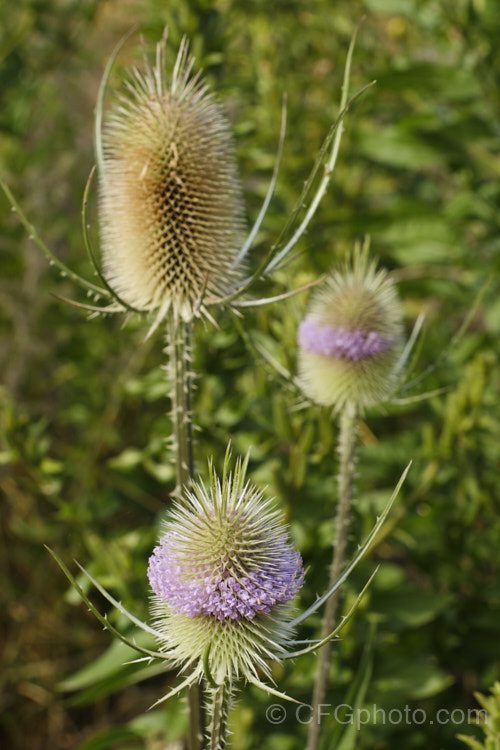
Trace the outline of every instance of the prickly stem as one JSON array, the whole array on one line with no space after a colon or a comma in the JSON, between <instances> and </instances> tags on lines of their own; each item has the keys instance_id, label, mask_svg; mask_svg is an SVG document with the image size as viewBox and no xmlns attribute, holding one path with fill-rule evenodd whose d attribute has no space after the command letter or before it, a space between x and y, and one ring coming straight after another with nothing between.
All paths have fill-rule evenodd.
<instances>
[{"instance_id":1,"label":"prickly stem","mask_svg":"<svg viewBox=\"0 0 500 750\"><path fill-rule=\"evenodd\" d=\"M171 391L171 415L173 430L173 447L176 469L176 482L175 495L181 495L184 488L189 485L193 470L191 411L190 399L191 395L189 325L178 319L171 313L168 320L168 343L167 352L169 356L169 375Z\"/></svg>"},{"instance_id":2,"label":"prickly stem","mask_svg":"<svg viewBox=\"0 0 500 750\"><path fill-rule=\"evenodd\" d=\"M189 486L193 473L192 425L190 400L191 392L190 351L190 325L179 319L172 310L168 318L167 351L169 358L169 375L171 391L171 414L173 430L172 435L172 444L176 468L176 494L180 495L185 487ZM189 723L188 750L205 750L204 733L204 712L201 687L197 682L188 689Z\"/></svg>"},{"instance_id":3,"label":"prickly stem","mask_svg":"<svg viewBox=\"0 0 500 750\"><path fill-rule=\"evenodd\" d=\"M224 684L214 688L209 687L207 690L207 713L209 717L208 728L208 750L223 750L227 747L228 727L228 717L232 702L232 691L230 685Z\"/></svg>"},{"instance_id":4,"label":"prickly stem","mask_svg":"<svg viewBox=\"0 0 500 750\"><path fill-rule=\"evenodd\" d=\"M355 406L347 404L340 414L340 428L338 444L339 463L338 482L338 500L335 524L335 536L333 544L333 556L330 572L330 578L329 585L333 585L340 576L344 567L352 501L355 458L357 439L357 415ZM317 672L312 702L313 708L313 718L309 726L308 741L306 750L317 750L321 728L319 710L325 699L332 646L332 642L328 642L319 652ZM334 628L339 602L339 590L328 599L326 604L322 627L322 638L326 637Z\"/></svg>"}]
</instances>

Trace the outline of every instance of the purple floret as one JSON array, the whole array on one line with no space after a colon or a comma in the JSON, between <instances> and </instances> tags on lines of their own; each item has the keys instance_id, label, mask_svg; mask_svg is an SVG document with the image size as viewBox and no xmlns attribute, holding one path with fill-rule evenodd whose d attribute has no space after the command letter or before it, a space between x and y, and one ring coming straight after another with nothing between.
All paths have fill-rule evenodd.
<instances>
[{"instance_id":1,"label":"purple floret","mask_svg":"<svg viewBox=\"0 0 500 750\"><path fill-rule=\"evenodd\" d=\"M302 585L304 577L301 557L284 538L271 547L271 559L266 555L266 564L244 571L241 564L212 564L186 565L186 552L179 544L173 531L163 536L149 561L148 576L153 591L168 604L172 611L192 617L202 614L215 616L218 620L253 619L256 615L269 613L274 605L287 602L293 598Z\"/></svg>"},{"instance_id":2,"label":"purple floret","mask_svg":"<svg viewBox=\"0 0 500 750\"><path fill-rule=\"evenodd\" d=\"M341 327L336 328L328 325L322 325L314 318L308 317L300 324L298 332L298 343L301 348L314 353L337 358L344 358L356 361L368 357L390 350L393 345L392 341L373 331L367 334L358 329L348 329Z\"/></svg>"}]
</instances>

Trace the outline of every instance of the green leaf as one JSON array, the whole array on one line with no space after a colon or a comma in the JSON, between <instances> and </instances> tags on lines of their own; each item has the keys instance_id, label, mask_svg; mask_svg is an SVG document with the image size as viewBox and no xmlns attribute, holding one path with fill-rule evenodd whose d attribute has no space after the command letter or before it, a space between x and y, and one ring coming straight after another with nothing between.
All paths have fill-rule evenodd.
<instances>
[{"instance_id":1,"label":"green leaf","mask_svg":"<svg viewBox=\"0 0 500 750\"><path fill-rule=\"evenodd\" d=\"M104 678L82 691L78 692L68 700L68 705L77 706L93 705L104 697L120 692L133 685L160 674L165 674L165 669L163 665L159 664L149 666L139 665L134 665L122 666L120 670Z\"/></svg>"},{"instance_id":2,"label":"green leaf","mask_svg":"<svg viewBox=\"0 0 500 750\"><path fill-rule=\"evenodd\" d=\"M432 592L425 592L417 587L406 584L404 587L376 594L373 598L372 607L383 620L390 621L393 626L415 628L420 627L432 621L448 608L454 600L453 596Z\"/></svg>"},{"instance_id":3,"label":"green leaf","mask_svg":"<svg viewBox=\"0 0 500 750\"><path fill-rule=\"evenodd\" d=\"M143 451L135 448L126 448L122 453L108 460L108 464L110 467L119 471L130 471L142 463L144 456Z\"/></svg>"},{"instance_id":4,"label":"green leaf","mask_svg":"<svg viewBox=\"0 0 500 750\"><path fill-rule=\"evenodd\" d=\"M61 691L74 691L86 688L121 672L125 663L137 658L137 652L133 649L117 639L111 643L104 653L91 663L81 669L71 676L61 681L58 686ZM153 637L137 629L129 636L146 648L151 648L155 645Z\"/></svg>"},{"instance_id":5,"label":"green leaf","mask_svg":"<svg viewBox=\"0 0 500 750\"><path fill-rule=\"evenodd\" d=\"M391 674L376 680L375 687L379 692L401 697L404 696L418 700L431 697L440 693L453 684L454 678L432 664L427 657L426 661L418 660L387 660L384 666L385 671L391 670Z\"/></svg>"},{"instance_id":6,"label":"green leaf","mask_svg":"<svg viewBox=\"0 0 500 750\"><path fill-rule=\"evenodd\" d=\"M429 102L431 92L433 101L436 95L440 94L450 101L462 101L481 94L477 80L471 71L462 66L448 66L422 62L423 63L407 64L405 68L399 70L393 69L384 72L376 77L383 91L393 91L399 93L421 91Z\"/></svg>"},{"instance_id":7,"label":"green leaf","mask_svg":"<svg viewBox=\"0 0 500 750\"><path fill-rule=\"evenodd\" d=\"M459 734L457 738L469 746L473 750L485 750L485 746L479 742L475 739L471 737Z\"/></svg>"},{"instance_id":8,"label":"green leaf","mask_svg":"<svg viewBox=\"0 0 500 750\"><path fill-rule=\"evenodd\" d=\"M415 0L364 0L364 5L372 12L378 14L384 14L397 15L402 14L412 16L415 12Z\"/></svg>"},{"instance_id":9,"label":"green leaf","mask_svg":"<svg viewBox=\"0 0 500 750\"><path fill-rule=\"evenodd\" d=\"M375 637L375 626L372 624L363 652L362 658L357 673L343 702L347 708L349 705L355 713L361 708L364 702L367 690L370 684L373 670L374 647ZM328 746L330 750L354 750L356 745L357 731L356 723L351 723L346 725L338 724L331 735L330 742ZM339 718L344 718L339 715Z\"/></svg>"},{"instance_id":10,"label":"green leaf","mask_svg":"<svg viewBox=\"0 0 500 750\"><path fill-rule=\"evenodd\" d=\"M136 742L142 737L139 733L126 727L113 727L100 732L93 737L76 746L75 750L109 750L112 748L120 747L120 750L125 750L129 747L128 744L125 747L122 743Z\"/></svg>"},{"instance_id":11,"label":"green leaf","mask_svg":"<svg viewBox=\"0 0 500 750\"><path fill-rule=\"evenodd\" d=\"M358 147L362 154L374 161L399 168L412 168L417 170L429 168L435 169L443 164L443 154L423 141L419 136L396 126L388 126L375 131L368 128L358 134Z\"/></svg>"}]
</instances>

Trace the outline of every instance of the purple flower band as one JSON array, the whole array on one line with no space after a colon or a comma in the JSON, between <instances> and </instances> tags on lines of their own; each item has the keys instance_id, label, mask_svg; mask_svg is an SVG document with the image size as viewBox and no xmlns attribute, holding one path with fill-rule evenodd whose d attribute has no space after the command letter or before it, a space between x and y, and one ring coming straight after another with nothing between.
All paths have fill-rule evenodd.
<instances>
[{"instance_id":1,"label":"purple flower band","mask_svg":"<svg viewBox=\"0 0 500 750\"><path fill-rule=\"evenodd\" d=\"M215 572L213 563L190 565L187 561L185 550L180 548L173 533L167 533L155 549L149 561L148 575L153 591L165 601L174 612L191 617L201 614L214 616L219 620L229 619L233 620L252 619L259 613L268 614L275 604L287 602L293 598L303 583L304 574L300 555L284 540L277 543L272 551L273 562L261 565L256 569L243 572L233 563L227 564Z\"/></svg>"},{"instance_id":2,"label":"purple flower band","mask_svg":"<svg viewBox=\"0 0 500 750\"><path fill-rule=\"evenodd\" d=\"M358 329L348 329L341 327L336 328L328 325L321 325L315 318L308 317L300 324L298 332L298 343L301 348L314 353L337 358L344 358L356 361L368 357L390 350L393 345L393 341L385 338L373 331L366 334Z\"/></svg>"}]
</instances>

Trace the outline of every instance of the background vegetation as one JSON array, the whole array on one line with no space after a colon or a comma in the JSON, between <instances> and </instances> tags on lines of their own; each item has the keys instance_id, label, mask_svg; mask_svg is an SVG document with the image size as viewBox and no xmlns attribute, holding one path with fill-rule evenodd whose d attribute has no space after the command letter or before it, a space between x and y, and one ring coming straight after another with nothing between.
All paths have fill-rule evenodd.
<instances>
[{"instance_id":1,"label":"background vegetation","mask_svg":"<svg viewBox=\"0 0 500 750\"><path fill-rule=\"evenodd\" d=\"M101 72L118 37L136 21L149 44L157 40L168 23L173 50L184 33L233 121L250 221L255 218L269 179L278 137L282 91L288 92L289 125L278 189L252 262L270 245L291 209L337 109L345 53L356 23L367 14L354 59L353 91L376 79L349 117L336 176L294 264L261 285L263 294L278 293L317 277L342 259L355 240L370 233L373 250L397 277L409 332L420 311L427 319L411 378L435 368L405 396L446 386L441 396L367 415L363 425L352 546L364 536L410 457L415 462L382 541L345 588L346 607L378 561L383 564L371 591L336 653L329 703L343 703L364 653L373 670L364 702L387 708L464 709L475 706L474 690L485 692L500 674L499 366L500 166L500 11L496 0L251 0L197 0L143 1L2 0L0 40L0 170L49 245L67 264L88 275L80 229L81 194L93 160L93 108ZM0 593L2 746L10 749L151 750L174 746L185 721L179 701L143 714L175 677L121 664L129 655L114 643L73 595L42 545L49 544L68 562L77 557L136 614L147 617L146 565L174 482L165 440L170 432L161 336L144 343L147 322L100 318L87 321L84 313L55 299L51 293L75 296L74 287L50 268L2 197L0 203L2 275L0 286L2 400ZM198 376L195 408L199 425L196 465L203 472L210 454L219 462L230 436L238 452L252 445L252 476L282 503L309 570L303 605L325 586L335 498L335 426L327 412L301 405L301 397L246 347L229 313L219 315L219 329L198 325L194 365ZM292 717L278 727L264 721L268 697L247 689L233 716L235 749L300 750L306 731ZM454 735L474 733L469 726L368 724L355 738L357 748L463 748ZM308 299L304 296L245 315L245 329L293 371L296 329ZM280 688L309 703L314 662L312 658L276 673ZM488 278L490 282L464 336L443 356ZM117 66L127 66L137 50L129 43ZM335 727L331 724L323 747L333 748Z\"/></svg>"}]
</instances>

